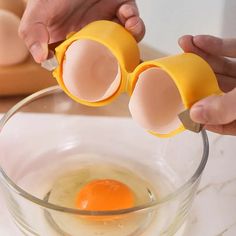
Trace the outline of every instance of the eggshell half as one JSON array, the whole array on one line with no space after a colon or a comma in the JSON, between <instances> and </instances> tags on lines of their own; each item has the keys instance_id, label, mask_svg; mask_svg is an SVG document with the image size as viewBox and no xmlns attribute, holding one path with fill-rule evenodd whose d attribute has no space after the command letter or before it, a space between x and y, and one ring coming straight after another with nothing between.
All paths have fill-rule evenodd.
<instances>
[{"instance_id":1,"label":"eggshell half","mask_svg":"<svg viewBox=\"0 0 236 236\"><path fill-rule=\"evenodd\" d=\"M71 44L68 48L65 54L65 59L63 65L63 81L65 85L69 92L78 98L85 101L94 102L101 101L111 96L116 92L120 85L121 81L121 74L118 62L114 55L109 51L106 47L99 43L94 41L84 39L86 40L78 40Z\"/></svg>"},{"instance_id":2,"label":"eggshell half","mask_svg":"<svg viewBox=\"0 0 236 236\"><path fill-rule=\"evenodd\" d=\"M153 68L148 69L140 74L134 90L130 100L129 107L133 119L137 121L142 127L148 130L161 134L167 134L172 131L178 128L181 123L178 118L179 113L184 110L184 107L178 90L175 84L168 74L161 69L153 67Z\"/></svg>"},{"instance_id":3,"label":"eggshell half","mask_svg":"<svg viewBox=\"0 0 236 236\"><path fill-rule=\"evenodd\" d=\"M18 33L18 29L20 22L20 18L16 16L16 15L8 11L4 10L0 10L0 66L7 66L17 64L23 62L27 57L29 53L23 41L19 38Z\"/></svg>"}]
</instances>

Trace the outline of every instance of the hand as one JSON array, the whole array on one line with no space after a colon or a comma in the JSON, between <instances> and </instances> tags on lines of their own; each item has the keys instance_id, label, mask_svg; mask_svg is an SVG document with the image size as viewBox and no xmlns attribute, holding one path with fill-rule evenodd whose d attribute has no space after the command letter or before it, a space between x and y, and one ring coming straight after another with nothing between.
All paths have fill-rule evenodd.
<instances>
[{"instance_id":1,"label":"hand","mask_svg":"<svg viewBox=\"0 0 236 236\"><path fill-rule=\"evenodd\" d=\"M133 35L138 42L143 38L145 31L145 27L143 22L139 16L138 9L135 0L49 0L29 0L19 28L19 34L21 38L23 38L35 61L39 63L48 58L48 44L57 42L63 40L70 32L77 31L90 22L97 20L110 20L123 24Z\"/></svg>"},{"instance_id":2,"label":"hand","mask_svg":"<svg viewBox=\"0 0 236 236\"><path fill-rule=\"evenodd\" d=\"M190 112L191 118L195 121L206 125L206 129L222 134L236 135L236 61L232 59L236 58L236 39L222 39L206 35L192 36L186 35L179 39L179 46L186 52L191 52L200 56L210 64L217 76L220 87L225 93L225 94L218 96L214 95L200 101L193 105Z\"/></svg>"}]
</instances>

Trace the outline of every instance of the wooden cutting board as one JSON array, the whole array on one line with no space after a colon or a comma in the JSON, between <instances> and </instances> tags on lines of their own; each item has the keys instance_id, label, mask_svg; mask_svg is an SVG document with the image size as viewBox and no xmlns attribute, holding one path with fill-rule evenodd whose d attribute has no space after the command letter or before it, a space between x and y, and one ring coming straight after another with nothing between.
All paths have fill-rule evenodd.
<instances>
[{"instance_id":1,"label":"wooden cutting board","mask_svg":"<svg viewBox=\"0 0 236 236\"><path fill-rule=\"evenodd\" d=\"M31 56L24 62L24 63L12 66L4 67L0 67L0 96L22 95L26 95L30 94L47 87L57 84L56 80L52 77L52 73L44 69L39 65L35 63Z\"/></svg>"}]
</instances>

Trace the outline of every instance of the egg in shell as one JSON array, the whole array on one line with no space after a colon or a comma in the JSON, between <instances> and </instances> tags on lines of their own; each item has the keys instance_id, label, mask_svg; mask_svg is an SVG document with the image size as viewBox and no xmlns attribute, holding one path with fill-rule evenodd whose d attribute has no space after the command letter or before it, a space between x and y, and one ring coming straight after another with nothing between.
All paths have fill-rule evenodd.
<instances>
[{"instance_id":1,"label":"egg in shell","mask_svg":"<svg viewBox=\"0 0 236 236\"><path fill-rule=\"evenodd\" d=\"M8 66L21 63L22 62L28 57L29 52L22 39L19 38L18 34L18 30L20 22L20 18L14 14L8 11L4 10L0 10L0 66Z\"/></svg>"},{"instance_id":2,"label":"egg in shell","mask_svg":"<svg viewBox=\"0 0 236 236\"><path fill-rule=\"evenodd\" d=\"M0 0L0 9L9 11L13 13L19 17L21 17L23 14L25 7L25 2L22 0Z\"/></svg>"},{"instance_id":3,"label":"egg in shell","mask_svg":"<svg viewBox=\"0 0 236 236\"><path fill-rule=\"evenodd\" d=\"M171 78L166 72L159 68L155 67L146 70L139 75L138 80L136 84L132 95L130 100L129 107L131 114L134 120L138 123L144 128L150 131L161 134L167 134L176 129L181 125L178 115L184 108L181 97L177 88L174 82Z\"/></svg>"}]
</instances>

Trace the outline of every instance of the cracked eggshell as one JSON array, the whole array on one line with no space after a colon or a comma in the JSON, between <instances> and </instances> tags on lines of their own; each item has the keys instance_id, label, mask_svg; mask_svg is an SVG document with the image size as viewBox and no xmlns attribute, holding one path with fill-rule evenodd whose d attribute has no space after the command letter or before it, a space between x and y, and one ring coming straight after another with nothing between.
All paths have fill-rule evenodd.
<instances>
[{"instance_id":1,"label":"cracked eggshell","mask_svg":"<svg viewBox=\"0 0 236 236\"><path fill-rule=\"evenodd\" d=\"M9 11L13 13L19 17L22 17L25 7L25 2L22 0L0 0L0 9Z\"/></svg>"},{"instance_id":2,"label":"cracked eggshell","mask_svg":"<svg viewBox=\"0 0 236 236\"><path fill-rule=\"evenodd\" d=\"M66 87L71 94L82 100L90 102L95 102L104 100L108 98L114 94L120 86L121 80L121 74L118 62L114 55L109 51L106 47L99 43L91 40L84 39L82 40L78 40L72 43L68 48L65 54L65 59L63 65L63 81Z\"/></svg>"},{"instance_id":3,"label":"cracked eggshell","mask_svg":"<svg viewBox=\"0 0 236 236\"><path fill-rule=\"evenodd\" d=\"M149 69L148 69L140 74L134 90L130 100L129 107L132 116L134 120L147 130L160 134L167 134L176 129L181 125L181 123L178 118L179 113L184 110L184 106L180 95L178 90L175 84L169 75L161 69L154 67Z\"/></svg>"},{"instance_id":4,"label":"cracked eggshell","mask_svg":"<svg viewBox=\"0 0 236 236\"><path fill-rule=\"evenodd\" d=\"M18 33L18 29L20 22L20 18L18 17L14 14L8 11L4 10L0 10L0 66L8 66L21 63L22 62L26 59L29 53L23 41L19 38Z\"/></svg>"}]
</instances>

